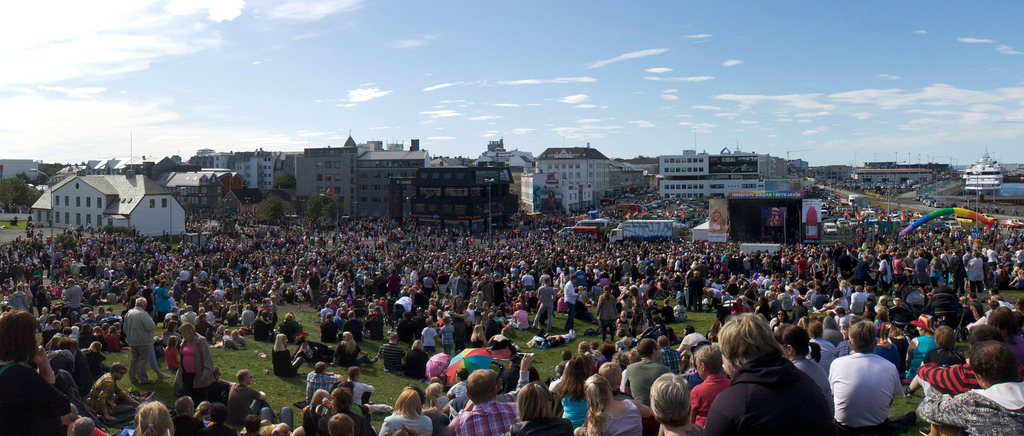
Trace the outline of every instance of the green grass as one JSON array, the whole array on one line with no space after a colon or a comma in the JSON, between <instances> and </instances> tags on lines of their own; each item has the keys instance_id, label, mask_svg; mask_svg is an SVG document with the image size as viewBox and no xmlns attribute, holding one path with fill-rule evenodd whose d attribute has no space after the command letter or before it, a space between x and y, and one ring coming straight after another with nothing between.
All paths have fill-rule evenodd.
<instances>
[{"instance_id":1,"label":"green grass","mask_svg":"<svg viewBox=\"0 0 1024 436\"><path fill-rule=\"evenodd\" d=\"M212 356L215 363L221 370L221 379L234 382L234 376L239 369L250 369L254 377L253 387L266 393L271 406L277 409L288 405L295 409L296 424L301 424L301 414L292 404L305 398L305 377L281 378L273 375L269 353L273 344L253 341L249 338L247 350L232 350L212 349ZM538 369L542 379L555 376L554 368L561 361L560 354L565 349L575 352L580 341L590 341L596 338L581 336L587 328L598 328L594 324L576 320L574 328L579 336L568 345L542 350L526 349L525 345L536 331L531 330L523 331L515 330L511 336L512 341L526 351L535 353L534 367ZM408 386L417 385L424 389L426 385L409 378L392 375L383 371L382 363L378 361L375 365L362 367L362 381L376 387L372 399L374 403L393 405L401 391ZM153 385L132 385L126 378L120 382L123 389L154 390L158 400L174 407L173 379L159 380ZM278 311L282 319L285 313L292 312L315 341L320 338L316 312L307 309L299 310L294 306L281 306ZM692 324L698 332L706 333L715 320L713 314L690 312L688 322L669 324L677 333L682 333L685 325ZM890 416L902 415L917 409L917 404L908 404L908 399L901 396L894 400L890 408ZM108 353L105 363L122 362L128 364L130 352ZM377 341L364 341L360 347L373 357L381 344ZM561 329L565 321L565 315L556 312L553 333L563 333ZM905 435L917 434L917 428L928 424L920 420ZM1024 292L1003 292L1004 296L1020 298ZM379 426L385 416L374 415L373 424ZM312 371L312 365L306 364L299 372L306 373ZM345 373L345 368L329 367L329 371ZM919 402L922 394L918 392L910 401ZM268 354L265 359L255 354L256 350ZM165 368L163 359L159 359L161 368ZM960 347L966 350L967 344L961 342Z\"/></svg>"}]
</instances>

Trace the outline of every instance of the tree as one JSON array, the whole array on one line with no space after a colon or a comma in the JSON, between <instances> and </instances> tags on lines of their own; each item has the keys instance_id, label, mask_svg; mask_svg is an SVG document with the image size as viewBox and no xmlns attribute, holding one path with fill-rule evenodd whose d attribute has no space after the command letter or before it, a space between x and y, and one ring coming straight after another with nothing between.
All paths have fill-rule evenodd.
<instances>
[{"instance_id":1,"label":"tree","mask_svg":"<svg viewBox=\"0 0 1024 436\"><path fill-rule=\"evenodd\" d=\"M262 221L273 221L284 217L285 213L291 209L292 205L284 200L277 196L269 196L259 203L256 209Z\"/></svg>"},{"instance_id":2,"label":"tree","mask_svg":"<svg viewBox=\"0 0 1024 436\"><path fill-rule=\"evenodd\" d=\"M31 206L42 194L42 192L29 186L23 179L16 177L14 178L8 178L0 179L0 203L7 205L14 205Z\"/></svg>"},{"instance_id":3,"label":"tree","mask_svg":"<svg viewBox=\"0 0 1024 436\"><path fill-rule=\"evenodd\" d=\"M332 192L321 192L312 196L307 200L306 213L306 217L318 223L331 222L335 221L340 214L338 208L340 205L340 201L336 195Z\"/></svg>"},{"instance_id":4,"label":"tree","mask_svg":"<svg viewBox=\"0 0 1024 436\"><path fill-rule=\"evenodd\" d=\"M294 174L289 173L285 173L280 176L274 179L271 189L294 189L297 184Z\"/></svg>"}]
</instances>

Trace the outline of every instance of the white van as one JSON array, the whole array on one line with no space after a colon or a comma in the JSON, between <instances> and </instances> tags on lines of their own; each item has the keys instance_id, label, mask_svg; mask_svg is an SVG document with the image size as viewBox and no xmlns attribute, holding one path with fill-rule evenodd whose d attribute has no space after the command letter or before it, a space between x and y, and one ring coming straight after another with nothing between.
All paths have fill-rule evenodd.
<instances>
[{"instance_id":1,"label":"white van","mask_svg":"<svg viewBox=\"0 0 1024 436\"><path fill-rule=\"evenodd\" d=\"M827 222L823 224L823 233L826 235L834 235L838 234L838 228L837 224L829 222Z\"/></svg>"}]
</instances>

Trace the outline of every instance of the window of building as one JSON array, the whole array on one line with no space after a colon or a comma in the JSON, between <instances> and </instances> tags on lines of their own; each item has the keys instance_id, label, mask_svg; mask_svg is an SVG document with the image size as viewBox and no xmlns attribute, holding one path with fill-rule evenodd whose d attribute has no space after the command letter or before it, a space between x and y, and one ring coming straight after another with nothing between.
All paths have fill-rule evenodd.
<instances>
[{"instance_id":1,"label":"window of building","mask_svg":"<svg viewBox=\"0 0 1024 436\"><path fill-rule=\"evenodd\" d=\"M60 204L60 197L58 196L54 196L54 204L55 206L59 206Z\"/></svg>"},{"instance_id":2,"label":"window of building","mask_svg":"<svg viewBox=\"0 0 1024 436\"><path fill-rule=\"evenodd\" d=\"M70 224L70 216L69 212L65 212L65 224Z\"/></svg>"},{"instance_id":3,"label":"window of building","mask_svg":"<svg viewBox=\"0 0 1024 436\"><path fill-rule=\"evenodd\" d=\"M318 182L323 181L323 174L316 174L316 181Z\"/></svg>"},{"instance_id":4,"label":"window of building","mask_svg":"<svg viewBox=\"0 0 1024 436\"><path fill-rule=\"evenodd\" d=\"M332 161L325 161L324 163L324 167L330 169L328 168L332 168Z\"/></svg>"},{"instance_id":5,"label":"window of building","mask_svg":"<svg viewBox=\"0 0 1024 436\"><path fill-rule=\"evenodd\" d=\"M152 197L149 201L149 207L151 208L155 208L155 199L152 199Z\"/></svg>"},{"instance_id":6,"label":"window of building","mask_svg":"<svg viewBox=\"0 0 1024 436\"><path fill-rule=\"evenodd\" d=\"M162 198L161 201L161 207L164 208L168 207L168 201L166 198Z\"/></svg>"},{"instance_id":7,"label":"window of building","mask_svg":"<svg viewBox=\"0 0 1024 436\"><path fill-rule=\"evenodd\" d=\"M319 169L324 167L323 161L317 161L316 164L316 168L318 168Z\"/></svg>"},{"instance_id":8,"label":"window of building","mask_svg":"<svg viewBox=\"0 0 1024 436\"><path fill-rule=\"evenodd\" d=\"M56 222L56 223L60 223L60 214L58 213L55 214Z\"/></svg>"},{"instance_id":9,"label":"window of building","mask_svg":"<svg viewBox=\"0 0 1024 436\"><path fill-rule=\"evenodd\" d=\"M81 197L76 196L76 207L81 207Z\"/></svg>"},{"instance_id":10,"label":"window of building","mask_svg":"<svg viewBox=\"0 0 1024 436\"><path fill-rule=\"evenodd\" d=\"M92 215L88 214L86 214L86 223L87 225L91 225L92 223L92 218L91 220Z\"/></svg>"},{"instance_id":11,"label":"window of building","mask_svg":"<svg viewBox=\"0 0 1024 436\"><path fill-rule=\"evenodd\" d=\"M107 223L108 226L112 226L113 224L113 223L112 219L108 218Z\"/></svg>"},{"instance_id":12,"label":"window of building","mask_svg":"<svg viewBox=\"0 0 1024 436\"><path fill-rule=\"evenodd\" d=\"M81 215L80 213L76 213L76 225L81 225Z\"/></svg>"}]
</instances>

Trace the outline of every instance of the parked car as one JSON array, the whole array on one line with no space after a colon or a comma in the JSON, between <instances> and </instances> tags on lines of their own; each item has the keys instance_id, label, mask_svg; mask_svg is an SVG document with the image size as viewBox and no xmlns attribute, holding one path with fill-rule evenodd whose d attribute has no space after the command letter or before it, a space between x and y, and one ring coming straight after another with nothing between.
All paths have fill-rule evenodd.
<instances>
[{"instance_id":1,"label":"parked car","mask_svg":"<svg viewBox=\"0 0 1024 436\"><path fill-rule=\"evenodd\" d=\"M823 231L825 235L836 235L839 233L837 224L829 222L823 224Z\"/></svg>"}]
</instances>

